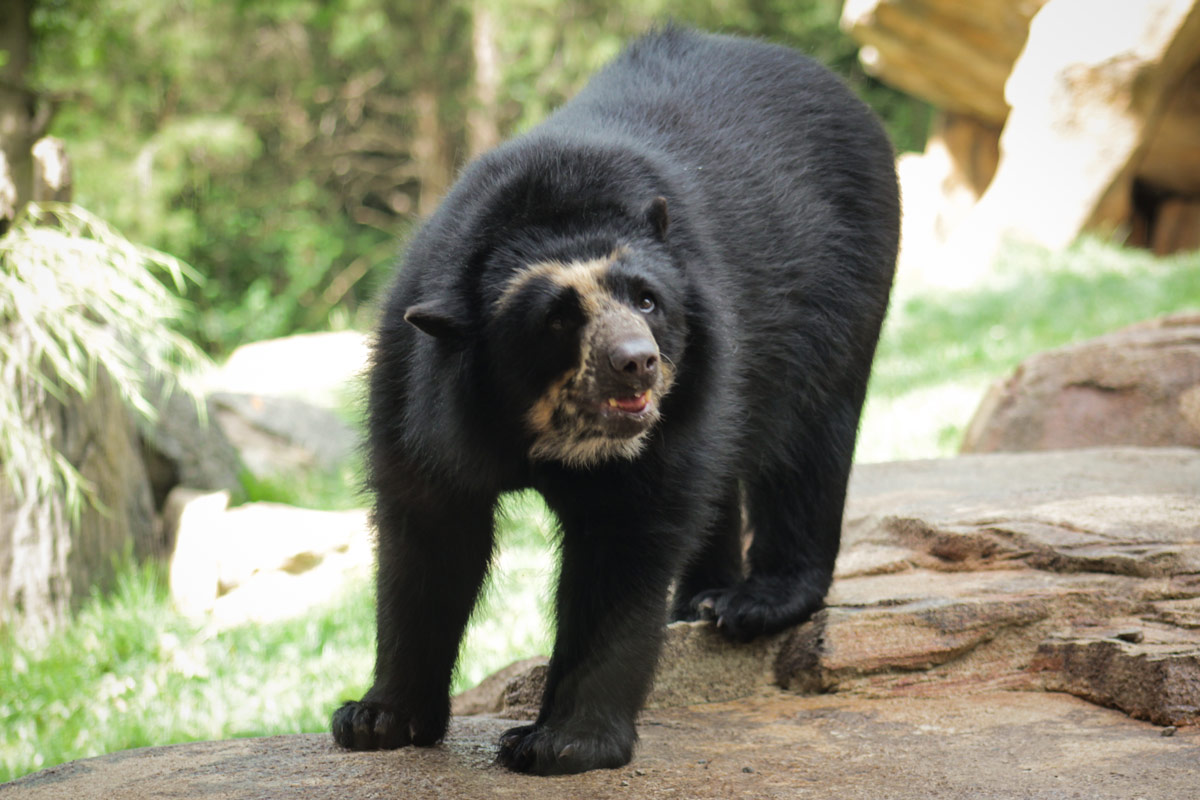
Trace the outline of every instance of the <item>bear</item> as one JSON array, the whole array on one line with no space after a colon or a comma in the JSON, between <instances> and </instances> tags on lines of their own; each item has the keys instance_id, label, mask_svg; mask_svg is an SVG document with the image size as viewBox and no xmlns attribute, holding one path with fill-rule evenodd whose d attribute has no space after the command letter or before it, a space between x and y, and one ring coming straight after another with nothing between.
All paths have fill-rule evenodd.
<instances>
[{"instance_id":1,"label":"bear","mask_svg":"<svg viewBox=\"0 0 1200 800\"><path fill-rule=\"evenodd\" d=\"M893 278L899 237L899 201L892 146L877 118L840 79L816 62L784 46L668 25L638 38L545 122L473 160L412 239L381 307L367 387L367 469L376 533L377 652L373 684L360 701L348 702L332 714L332 736L345 749L433 746L448 730L450 684L462 636L494 553L493 517L500 494L532 487L557 517L560 555L553 649L537 721L502 734L496 760L513 771L549 775L623 766L633 758L637 716L649 692L666 624L672 620L707 621L732 641L745 641L799 624L820 608L831 581L861 409Z\"/></svg>"}]
</instances>

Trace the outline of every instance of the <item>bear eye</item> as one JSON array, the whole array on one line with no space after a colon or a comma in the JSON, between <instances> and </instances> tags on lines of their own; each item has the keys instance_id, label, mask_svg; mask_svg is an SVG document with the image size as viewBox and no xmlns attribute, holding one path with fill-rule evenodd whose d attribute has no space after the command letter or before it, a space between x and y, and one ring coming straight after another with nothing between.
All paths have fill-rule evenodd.
<instances>
[{"instance_id":1,"label":"bear eye","mask_svg":"<svg viewBox=\"0 0 1200 800\"><path fill-rule=\"evenodd\" d=\"M656 302L654 296L648 292L643 292L639 297L637 301L637 306L638 310L644 313L651 313L656 307Z\"/></svg>"},{"instance_id":2,"label":"bear eye","mask_svg":"<svg viewBox=\"0 0 1200 800\"><path fill-rule=\"evenodd\" d=\"M548 328L553 332L557 333L563 331L565 324L563 317L557 314L549 317L547 324Z\"/></svg>"}]
</instances>

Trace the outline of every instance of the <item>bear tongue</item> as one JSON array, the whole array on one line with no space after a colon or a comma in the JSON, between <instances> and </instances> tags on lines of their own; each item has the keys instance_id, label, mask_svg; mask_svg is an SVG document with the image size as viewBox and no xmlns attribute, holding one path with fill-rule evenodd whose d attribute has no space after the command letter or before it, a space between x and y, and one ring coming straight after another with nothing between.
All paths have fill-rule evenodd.
<instances>
[{"instance_id":1,"label":"bear tongue","mask_svg":"<svg viewBox=\"0 0 1200 800\"><path fill-rule=\"evenodd\" d=\"M619 409L628 413L639 413L645 409L649 402L649 390L635 396L622 398L612 397L608 399L609 406Z\"/></svg>"}]
</instances>

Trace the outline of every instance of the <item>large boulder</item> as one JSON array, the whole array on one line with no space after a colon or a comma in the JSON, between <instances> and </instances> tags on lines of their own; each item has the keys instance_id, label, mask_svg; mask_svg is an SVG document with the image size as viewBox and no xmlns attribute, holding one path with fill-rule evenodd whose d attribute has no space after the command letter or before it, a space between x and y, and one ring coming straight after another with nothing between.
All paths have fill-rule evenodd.
<instances>
[{"instance_id":1,"label":"large boulder","mask_svg":"<svg viewBox=\"0 0 1200 800\"><path fill-rule=\"evenodd\" d=\"M222 629L250 622L270 622L300 616L315 605L333 601L350 586L360 584L370 576L373 559L372 541L365 511L321 511L263 502L228 508L229 496L226 492L205 493L178 488L169 496L164 516L165 528L176 544L170 562L170 592L178 609Z\"/></svg>"},{"instance_id":2,"label":"large boulder","mask_svg":"<svg viewBox=\"0 0 1200 800\"><path fill-rule=\"evenodd\" d=\"M867 69L877 77L940 108L998 126L1004 124L1009 108L1004 96L1004 85L1025 43L1032 17L1048 0L975 0L968 4L959 0L847 0L842 9L842 27L861 43L860 57Z\"/></svg>"},{"instance_id":3,"label":"large boulder","mask_svg":"<svg viewBox=\"0 0 1200 800\"><path fill-rule=\"evenodd\" d=\"M953 285L966 284L986 268L1003 242L1011 237L1058 249L1086 230L1127 235L1130 242L1162 253L1195 248L1200 198L1200 0L1146 0L1138 3L1085 0L982 0L968 4L951 0L849 0L844 6L842 24L863 46L860 53L865 69L941 109L924 154L906 154L900 173L905 202L904 267L937 271L936 280Z\"/></svg>"},{"instance_id":4,"label":"large boulder","mask_svg":"<svg viewBox=\"0 0 1200 800\"><path fill-rule=\"evenodd\" d=\"M149 382L147 396L156 399L157 415L153 423L141 427L141 453L152 488L156 509L161 511L170 492L178 486L207 491L225 491L240 499L242 492L239 474L241 463L237 452L216 420L217 406L210 399L194 396L178 387L164 387L161 379L148 375Z\"/></svg>"},{"instance_id":5,"label":"large boulder","mask_svg":"<svg viewBox=\"0 0 1200 800\"><path fill-rule=\"evenodd\" d=\"M950 238L951 259L988 254L1007 236L1054 248L1065 246L1086 229L1112 232L1132 218L1134 181L1174 91L1200 55L1200 8L1194 0L1146 0L1140 3L1097 3L1090 0L1050 0L1032 19L1028 40L1005 85L1005 96L1012 108L1000 137L1001 158L994 177L972 214ZM1192 147L1200 143L1200 132L1192 131ZM1190 189L1200 195L1200 184ZM1081 26L1092 35L1080 35Z\"/></svg>"},{"instance_id":6,"label":"large boulder","mask_svg":"<svg viewBox=\"0 0 1200 800\"><path fill-rule=\"evenodd\" d=\"M1120 445L1200 447L1200 313L1184 313L1136 325L1085 342L1041 353L1026 360L1008 377L992 385L968 427L962 445L963 452L1021 451Z\"/></svg>"}]
</instances>

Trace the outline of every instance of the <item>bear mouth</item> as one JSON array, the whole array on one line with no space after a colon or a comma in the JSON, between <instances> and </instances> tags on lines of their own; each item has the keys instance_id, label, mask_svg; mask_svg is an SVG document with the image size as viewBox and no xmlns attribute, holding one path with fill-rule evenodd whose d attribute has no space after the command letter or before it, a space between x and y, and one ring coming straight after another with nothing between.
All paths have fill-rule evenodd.
<instances>
[{"instance_id":1,"label":"bear mouth","mask_svg":"<svg viewBox=\"0 0 1200 800\"><path fill-rule=\"evenodd\" d=\"M647 389L638 393L629 395L610 395L593 406L602 436L618 439L626 439L638 436L646 431L657 421L659 414L653 390Z\"/></svg>"},{"instance_id":2,"label":"bear mouth","mask_svg":"<svg viewBox=\"0 0 1200 800\"><path fill-rule=\"evenodd\" d=\"M606 402L602 404L600 409L601 413L607 416L615 414L638 418L643 418L653 412L653 406L652 391L648 389L641 393L625 397L609 397Z\"/></svg>"},{"instance_id":3,"label":"bear mouth","mask_svg":"<svg viewBox=\"0 0 1200 800\"><path fill-rule=\"evenodd\" d=\"M532 439L529 452L532 459L540 461L558 461L574 467L589 467L606 461L635 459L643 450L653 428L662 421L662 401L670 387L670 375L661 374L652 382L607 381L601 384L593 379L579 380L575 371L567 374L532 406L526 417Z\"/></svg>"}]
</instances>

